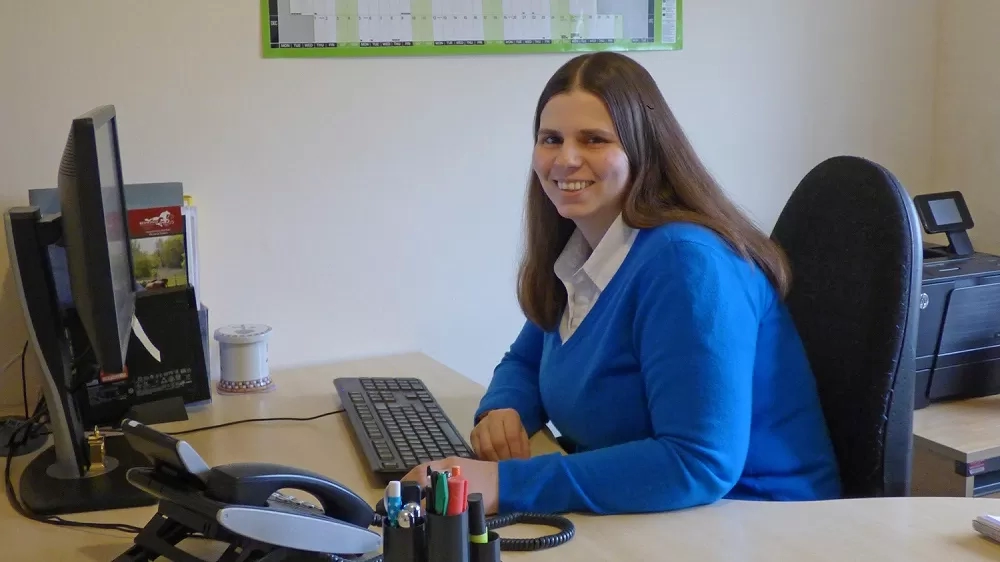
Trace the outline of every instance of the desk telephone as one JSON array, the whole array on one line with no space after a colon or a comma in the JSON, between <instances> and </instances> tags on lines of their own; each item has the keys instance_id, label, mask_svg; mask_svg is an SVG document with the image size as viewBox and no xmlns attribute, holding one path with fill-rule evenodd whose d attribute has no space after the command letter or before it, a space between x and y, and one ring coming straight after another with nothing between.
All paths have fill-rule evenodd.
<instances>
[{"instance_id":1,"label":"desk telephone","mask_svg":"<svg viewBox=\"0 0 1000 562\"><path fill-rule=\"evenodd\" d=\"M326 553L357 555L378 550L381 545L381 536L367 528L377 521L376 512L359 496L341 484L305 470L265 463L236 463L210 468L189 444L132 420L124 420L121 428L131 447L151 460L151 466L130 469L126 477L131 484L159 499L158 513L135 539L135 545L114 562L151 562L160 556L179 562L203 562L175 546L183 539L196 536L227 542L231 545L222 556L220 562L260 560L269 562L299 560L332 560ZM308 492L320 502L318 507L295 502L277 492L282 489L295 489Z\"/></svg>"},{"instance_id":2,"label":"desk telephone","mask_svg":"<svg viewBox=\"0 0 1000 562\"><path fill-rule=\"evenodd\" d=\"M186 538L199 537L230 544L217 562L291 562L356 560L383 547L383 539L399 528L385 524L385 507L381 500L375 509L356 493L339 483L307 470L269 463L238 463L209 467L190 444L133 420L125 419L120 426L130 446L150 460L150 466L131 468L126 478L132 485L159 499L158 512L137 536L132 547L116 558L113 562L150 562L161 559L177 562L206 562L176 546ZM494 550L536 550L557 546L573 537L573 524L563 517L532 514L514 514L487 521ZM553 526L559 529L559 533L534 539L501 539L491 530L520 522ZM409 552L405 558L391 555L387 543L385 561L429 562L425 553ZM302 502L278 492L287 489L304 491L315 497L319 505ZM383 562L382 554L366 562ZM471 562L467 556L453 562ZM382 534L372 531L369 526L383 530Z\"/></svg>"}]
</instances>

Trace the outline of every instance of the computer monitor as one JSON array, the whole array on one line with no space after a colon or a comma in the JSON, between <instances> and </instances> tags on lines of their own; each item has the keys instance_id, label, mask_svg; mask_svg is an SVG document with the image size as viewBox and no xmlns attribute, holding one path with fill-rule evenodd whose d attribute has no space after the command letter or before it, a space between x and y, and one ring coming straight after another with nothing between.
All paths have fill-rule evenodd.
<instances>
[{"instance_id":1,"label":"computer monitor","mask_svg":"<svg viewBox=\"0 0 1000 562\"><path fill-rule=\"evenodd\" d=\"M102 371L113 374L125 373L125 360L135 306L135 279L132 265L117 130L116 112L114 106L103 106L86 113L73 121L59 167L58 188L61 200L63 243L65 247L74 305Z\"/></svg>"},{"instance_id":2,"label":"computer monitor","mask_svg":"<svg viewBox=\"0 0 1000 562\"><path fill-rule=\"evenodd\" d=\"M135 304L135 288L126 218L116 110L113 106L101 106L74 119L57 169L62 212L54 216L42 216L38 207L13 207L4 216L14 276L24 312L30 338L41 364L43 390L54 446L41 453L26 466L20 481L21 502L36 515L52 515L154 504L156 499L128 484L124 474L129 467L148 463L119 436L88 440L74 395L76 386L97 374L78 360L92 349L100 372L111 374L127 373L125 362ZM68 309L59 302L49 251L52 245L65 246L74 306ZM67 336L77 318L87 339L86 343Z\"/></svg>"}]
</instances>

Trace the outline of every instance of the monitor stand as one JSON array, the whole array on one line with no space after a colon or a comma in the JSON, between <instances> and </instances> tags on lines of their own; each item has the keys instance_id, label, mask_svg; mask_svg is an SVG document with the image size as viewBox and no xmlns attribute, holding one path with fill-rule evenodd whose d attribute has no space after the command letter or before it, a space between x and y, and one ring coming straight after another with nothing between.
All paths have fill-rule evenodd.
<instances>
[{"instance_id":1,"label":"monitor stand","mask_svg":"<svg viewBox=\"0 0 1000 562\"><path fill-rule=\"evenodd\" d=\"M51 446L32 460L25 469L20 480L20 497L25 506L36 514L42 516L77 513L153 505L157 502L152 496L130 484L126 479L127 469L134 466L148 466L148 459L133 450L122 435L105 438L105 453L103 465L93 465L82 477L75 471L67 475L57 460L56 449Z\"/></svg>"},{"instance_id":2,"label":"monitor stand","mask_svg":"<svg viewBox=\"0 0 1000 562\"><path fill-rule=\"evenodd\" d=\"M29 462L20 477L20 496L25 508L39 516L66 514L154 505L157 499L129 484L125 477L129 467L150 465L148 459L132 450L123 437L106 437L101 440L85 434L76 400L71 391L73 380L72 359L76 356L67 335L64 310L60 307L49 255L49 247L59 243L62 237L61 216L42 218L38 207L11 208L4 216L11 267L28 330L29 339L39 360L42 387L53 444Z\"/></svg>"}]
</instances>

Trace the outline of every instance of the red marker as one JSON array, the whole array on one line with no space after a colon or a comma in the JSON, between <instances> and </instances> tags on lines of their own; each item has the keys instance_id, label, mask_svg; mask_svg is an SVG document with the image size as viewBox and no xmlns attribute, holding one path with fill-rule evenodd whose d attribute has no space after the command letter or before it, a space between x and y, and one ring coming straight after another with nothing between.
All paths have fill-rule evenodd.
<instances>
[{"instance_id":1,"label":"red marker","mask_svg":"<svg viewBox=\"0 0 1000 562\"><path fill-rule=\"evenodd\" d=\"M459 515L467 509L467 497L468 483L464 478L458 477L453 477L448 480L448 502L446 516Z\"/></svg>"}]
</instances>

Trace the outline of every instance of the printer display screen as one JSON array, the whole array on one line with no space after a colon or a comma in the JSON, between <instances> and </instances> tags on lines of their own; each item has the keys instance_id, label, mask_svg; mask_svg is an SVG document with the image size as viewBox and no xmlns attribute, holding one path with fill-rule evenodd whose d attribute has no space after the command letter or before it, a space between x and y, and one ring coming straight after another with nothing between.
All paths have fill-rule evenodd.
<instances>
[{"instance_id":1,"label":"printer display screen","mask_svg":"<svg viewBox=\"0 0 1000 562\"><path fill-rule=\"evenodd\" d=\"M928 202L930 208L935 222L941 227L964 222L963 218L954 199L942 199L932 200Z\"/></svg>"},{"instance_id":2,"label":"printer display screen","mask_svg":"<svg viewBox=\"0 0 1000 562\"><path fill-rule=\"evenodd\" d=\"M914 203L925 231L930 234L943 233L962 233L972 228L974 223L964 198L959 191L945 192L919 195L914 198Z\"/></svg>"}]
</instances>

